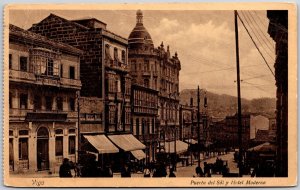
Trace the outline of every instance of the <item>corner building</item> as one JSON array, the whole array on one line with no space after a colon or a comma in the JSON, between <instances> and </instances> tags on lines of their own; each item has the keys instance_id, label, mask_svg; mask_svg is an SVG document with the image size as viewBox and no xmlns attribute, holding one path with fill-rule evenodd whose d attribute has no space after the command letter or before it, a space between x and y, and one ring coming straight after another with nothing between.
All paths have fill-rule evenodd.
<instances>
[{"instance_id":1,"label":"corner building","mask_svg":"<svg viewBox=\"0 0 300 190\"><path fill-rule=\"evenodd\" d=\"M145 146L135 138L131 133L131 78L129 73L128 56L128 40L106 29L106 24L94 18L87 18L76 20L68 20L53 14L50 15L38 23L33 25L29 30L50 38L56 41L66 43L83 51L84 52L80 59L80 75L82 83L81 96L90 103L86 104L93 107L97 106L102 117L91 113L81 113L80 119L81 140L80 144L84 146L82 151L92 152L96 153L98 160L104 167L104 164L112 164L113 170L119 170L118 164L126 162L133 156L141 158L145 157L144 151ZM86 112L90 112L94 109L86 108ZM89 144L90 149L86 148L85 144ZM90 104L97 99L99 100L94 104ZM94 118L90 122L90 116Z\"/></svg>"},{"instance_id":2,"label":"corner building","mask_svg":"<svg viewBox=\"0 0 300 190\"><path fill-rule=\"evenodd\" d=\"M81 82L79 76L80 55L84 52L78 49L63 43L53 41L45 37L22 29L13 25L9 25L9 167L11 172L18 173L43 171L58 172L59 167L62 163L63 158L68 158L74 162L77 156L76 152L78 144L77 137L77 106L76 92L81 89Z\"/></svg>"},{"instance_id":3,"label":"corner building","mask_svg":"<svg viewBox=\"0 0 300 190\"><path fill-rule=\"evenodd\" d=\"M139 9L136 14L136 25L129 36L128 43L128 59L130 66L130 72L132 79L132 84L144 87L143 90L150 89L158 92L157 97L157 115L150 116L156 121L150 123L150 128L154 128L153 132L157 134L153 140L158 142L159 150L167 151L162 142L173 141L180 138L179 137L179 72L181 69L180 61L176 52L174 56L172 56L168 45L166 50L162 42L159 47L155 48L151 36L143 24L143 13ZM143 134L138 133L139 129L144 126L143 123L143 117L148 117L147 114L136 118L133 114L133 127L134 135L138 136ZM141 101L147 101L147 96L143 96Z\"/></svg>"}]
</instances>

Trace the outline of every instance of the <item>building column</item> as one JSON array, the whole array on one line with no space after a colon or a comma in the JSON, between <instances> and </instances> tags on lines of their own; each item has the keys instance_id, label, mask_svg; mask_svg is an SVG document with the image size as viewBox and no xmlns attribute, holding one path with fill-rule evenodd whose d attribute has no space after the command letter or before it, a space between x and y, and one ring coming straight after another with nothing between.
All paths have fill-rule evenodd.
<instances>
[{"instance_id":1,"label":"building column","mask_svg":"<svg viewBox=\"0 0 300 190\"><path fill-rule=\"evenodd\" d=\"M18 135L17 136L18 130L14 129L13 132L14 137L13 140L13 152L14 156L13 154L14 158L14 171L18 171L19 169L19 154Z\"/></svg>"},{"instance_id":2,"label":"building column","mask_svg":"<svg viewBox=\"0 0 300 190\"><path fill-rule=\"evenodd\" d=\"M37 150L36 143L37 145L36 131L36 127L31 127L33 126L32 122L29 122L29 130L28 147L28 154L29 166L29 170L30 172L34 172L37 171Z\"/></svg>"},{"instance_id":3,"label":"building column","mask_svg":"<svg viewBox=\"0 0 300 190\"><path fill-rule=\"evenodd\" d=\"M63 158L68 158L68 147L69 149L68 144L68 128L64 128L66 129L62 129L64 130L63 141Z\"/></svg>"},{"instance_id":4,"label":"building column","mask_svg":"<svg viewBox=\"0 0 300 190\"><path fill-rule=\"evenodd\" d=\"M49 167L50 171L54 172L56 171L52 171L55 169L56 162L55 151L55 137L54 133L55 134L54 130L55 126L55 122L53 122L53 126L50 130L49 128L49 145L48 143L49 149Z\"/></svg>"}]
</instances>

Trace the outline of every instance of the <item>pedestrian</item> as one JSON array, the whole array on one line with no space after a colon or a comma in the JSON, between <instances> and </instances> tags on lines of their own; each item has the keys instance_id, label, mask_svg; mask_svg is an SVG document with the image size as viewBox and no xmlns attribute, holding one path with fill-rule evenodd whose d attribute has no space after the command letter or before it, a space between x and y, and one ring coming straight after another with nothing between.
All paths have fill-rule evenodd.
<instances>
[{"instance_id":1,"label":"pedestrian","mask_svg":"<svg viewBox=\"0 0 300 190\"><path fill-rule=\"evenodd\" d=\"M143 173L144 173L144 177L151 177L150 174L151 174L150 170L148 166L145 166Z\"/></svg>"},{"instance_id":2,"label":"pedestrian","mask_svg":"<svg viewBox=\"0 0 300 190\"><path fill-rule=\"evenodd\" d=\"M129 164L125 164L121 169L121 177L131 177L131 171L129 166L127 165Z\"/></svg>"},{"instance_id":3,"label":"pedestrian","mask_svg":"<svg viewBox=\"0 0 300 190\"><path fill-rule=\"evenodd\" d=\"M113 173L110 165L106 165L103 171L103 177L113 177Z\"/></svg>"},{"instance_id":4,"label":"pedestrian","mask_svg":"<svg viewBox=\"0 0 300 190\"><path fill-rule=\"evenodd\" d=\"M60 166L59 173L59 177L72 177L70 165L69 160L68 158L64 158L63 161L62 165Z\"/></svg>"},{"instance_id":5,"label":"pedestrian","mask_svg":"<svg viewBox=\"0 0 300 190\"><path fill-rule=\"evenodd\" d=\"M204 176L207 177L211 177L210 168L210 166L206 163L208 162L204 162Z\"/></svg>"},{"instance_id":6,"label":"pedestrian","mask_svg":"<svg viewBox=\"0 0 300 190\"><path fill-rule=\"evenodd\" d=\"M197 166L195 170L196 172L196 176L193 177L203 177L204 176L202 168L199 166Z\"/></svg>"},{"instance_id":7,"label":"pedestrian","mask_svg":"<svg viewBox=\"0 0 300 190\"><path fill-rule=\"evenodd\" d=\"M169 177L176 177L175 173L174 175L174 170L175 169L171 168L170 169Z\"/></svg>"}]
</instances>

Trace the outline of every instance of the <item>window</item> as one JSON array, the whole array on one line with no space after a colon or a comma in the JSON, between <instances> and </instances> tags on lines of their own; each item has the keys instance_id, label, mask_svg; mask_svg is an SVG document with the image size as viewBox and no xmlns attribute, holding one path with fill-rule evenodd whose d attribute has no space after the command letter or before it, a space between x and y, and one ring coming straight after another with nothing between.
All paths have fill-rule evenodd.
<instances>
[{"instance_id":1,"label":"window","mask_svg":"<svg viewBox=\"0 0 300 190\"><path fill-rule=\"evenodd\" d=\"M118 49L116 48L114 48L114 58L115 64L118 64L119 60L118 59Z\"/></svg>"},{"instance_id":2,"label":"window","mask_svg":"<svg viewBox=\"0 0 300 190\"><path fill-rule=\"evenodd\" d=\"M69 78L71 79L75 79L75 67L71 66L70 65L69 72Z\"/></svg>"},{"instance_id":3,"label":"window","mask_svg":"<svg viewBox=\"0 0 300 190\"><path fill-rule=\"evenodd\" d=\"M57 100L57 110L62 111L63 109L63 98L61 97L57 97L56 102Z\"/></svg>"},{"instance_id":4,"label":"window","mask_svg":"<svg viewBox=\"0 0 300 190\"><path fill-rule=\"evenodd\" d=\"M47 61L47 70L46 71L47 75L51 75L52 77L53 73L53 65L54 67L53 63L53 59L50 59L50 57Z\"/></svg>"},{"instance_id":5,"label":"window","mask_svg":"<svg viewBox=\"0 0 300 190\"><path fill-rule=\"evenodd\" d=\"M36 95L35 97L34 95L34 110L40 110L41 108L41 103L42 105L41 101L41 97Z\"/></svg>"},{"instance_id":6,"label":"window","mask_svg":"<svg viewBox=\"0 0 300 190\"><path fill-rule=\"evenodd\" d=\"M156 120L152 119L152 126L151 130L152 128L151 133L154 134L155 132L155 121Z\"/></svg>"},{"instance_id":7,"label":"window","mask_svg":"<svg viewBox=\"0 0 300 190\"><path fill-rule=\"evenodd\" d=\"M75 136L69 136L69 154L75 154Z\"/></svg>"},{"instance_id":8,"label":"window","mask_svg":"<svg viewBox=\"0 0 300 190\"><path fill-rule=\"evenodd\" d=\"M47 96L45 97L46 101L46 110L51 111L52 109L52 97L51 96Z\"/></svg>"},{"instance_id":9,"label":"window","mask_svg":"<svg viewBox=\"0 0 300 190\"><path fill-rule=\"evenodd\" d=\"M74 129L69 129L69 134L75 134L76 132L76 130Z\"/></svg>"},{"instance_id":10,"label":"window","mask_svg":"<svg viewBox=\"0 0 300 190\"><path fill-rule=\"evenodd\" d=\"M9 54L9 69L12 69L12 54Z\"/></svg>"},{"instance_id":11,"label":"window","mask_svg":"<svg viewBox=\"0 0 300 190\"><path fill-rule=\"evenodd\" d=\"M19 130L19 135L22 136L27 136L29 134L28 131L29 130Z\"/></svg>"},{"instance_id":12,"label":"window","mask_svg":"<svg viewBox=\"0 0 300 190\"><path fill-rule=\"evenodd\" d=\"M125 65L126 61L125 63L126 59L126 55L124 49L122 52L122 61Z\"/></svg>"},{"instance_id":13,"label":"window","mask_svg":"<svg viewBox=\"0 0 300 190\"><path fill-rule=\"evenodd\" d=\"M138 137L139 133L139 119L137 117L136 122L136 134Z\"/></svg>"},{"instance_id":14,"label":"window","mask_svg":"<svg viewBox=\"0 0 300 190\"><path fill-rule=\"evenodd\" d=\"M69 104L70 108L69 106L70 110L71 111L75 111L75 99L73 98L69 98Z\"/></svg>"},{"instance_id":15,"label":"window","mask_svg":"<svg viewBox=\"0 0 300 190\"><path fill-rule=\"evenodd\" d=\"M21 94L20 97L20 108L23 109L27 109L27 105L28 95L26 94Z\"/></svg>"},{"instance_id":16,"label":"window","mask_svg":"<svg viewBox=\"0 0 300 190\"><path fill-rule=\"evenodd\" d=\"M60 67L60 77L64 78L63 77L63 64L61 64Z\"/></svg>"},{"instance_id":17,"label":"window","mask_svg":"<svg viewBox=\"0 0 300 190\"><path fill-rule=\"evenodd\" d=\"M9 108L12 108L12 93L9 93Z\"/></svg>"},{"instance_id":18,"label":"window","mask_svg":"<svg viewBox=\"0 0 300 190\"><path fill-rule=\"evenodd\" d=\"M22 160L27 160L28 158L28 138L19 138L19 159Z\"/></svg>"},{"instance_id":19,"label":"window","mask_svg":"<svg viewBox=\"0 0 300 190\"><path fill-rule=\"evenodd\" d=\"M21 56L20 59L20 70L23 71L27 71L27 57Z\"/></svg>"},{"instance_id":20,"label":"window","mask_svg":"<svg viewBox=\"0 0 300 190\"><path fill-rule=\"evenodd\" d=\"M145 68L145 71L149 71L150 69L149 60L145 60L145 66L144 64Z\"/></svg>"},{"instance_id":21,"label":"window","mask_svg":"<svg viewBox=\"0 0 300 190\"><path fill-rule=\"evenodd\" d=\"M149 87L149 79L144 79L144 85L145 87Z\"/></svg>"},{"instance_id":22,"label":"window","mask_svg":"<svg viewBox=\"0 0 300 190\"><path fill-rule=\"evenodd\" d=\"M55 141L55 155L58 156L62 156L63 154L63 136L56 136Z\"/></svg>"},{"instance_id":23,"label":"window","mask_svg":"<svg viewBox=\"0 0 300 190\"><path fill-rule=\"evenodd\" d=\"M111 105L113 106L109 106L109 123L111 124L115 124L115 106Z\"/></svg>"}]
</instances>

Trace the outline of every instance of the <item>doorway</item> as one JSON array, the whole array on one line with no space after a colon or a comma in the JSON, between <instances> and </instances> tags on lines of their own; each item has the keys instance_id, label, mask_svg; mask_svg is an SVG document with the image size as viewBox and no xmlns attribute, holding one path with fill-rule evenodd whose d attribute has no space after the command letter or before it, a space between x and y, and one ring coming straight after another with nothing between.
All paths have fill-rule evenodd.
<instances>
[{"instance_id":1,"label":"doorway","mask_svg":"<svg viewBox=\"0 0 300 190\"><path fill-rule=\"evenodd\" d=\"M38 171L47 170L49 169L49 133L47 129L48 128L42 127L38 129L37 136L37 165Z\"/></svg>"}]
</instances>

